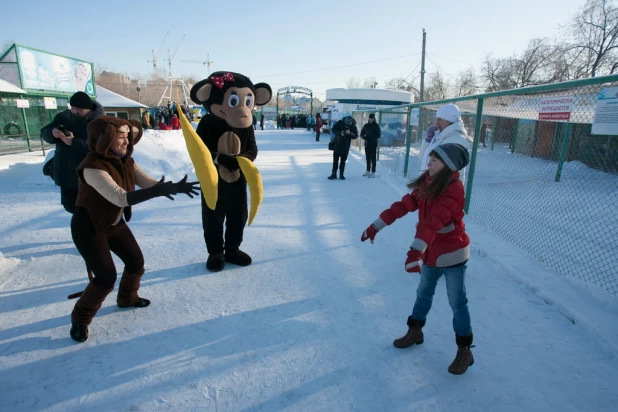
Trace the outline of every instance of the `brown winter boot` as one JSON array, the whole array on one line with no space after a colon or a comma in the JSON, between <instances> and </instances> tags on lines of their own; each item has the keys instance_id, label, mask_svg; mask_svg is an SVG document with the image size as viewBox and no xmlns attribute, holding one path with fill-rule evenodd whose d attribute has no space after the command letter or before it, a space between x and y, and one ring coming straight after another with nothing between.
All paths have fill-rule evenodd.
<instances>
[{"instance_id":1,"label":"brown winter boot","mask_svg":"<svg viewBox=\"0 0 618 412\"><path fill-rule=\"evenodd\" d=\"M136 273L129 273L125 270L121 278L117 298L117 304L120 308L137 307L139 308L146 307L150 304L150 300L139 297L137 293L140 286L140 282L141 278L144 273L144 268L142 270Z\"/></svg>"},{"instance_id":2,"label":"brown winter boot","mask_svg":"<svg viewBox=\"0 0 618 412\"><path fill-rule=\"evenodd\" d=\"M84 290L79 299L75 305L71 315L72 325L70 334L73 339L79 342L85 342L88 338L88 326L100 308L107 295L113 290L113 287L108 289L103 288L91 282L90 282Z\"/></svg>"},{"instance_id":3,"label":"brown winter boot","mask_svg":"<svg viewBox=\"0 0 618 412\"><path fill-rule=\"evenodd\" d=\"M398 348L406 348L411 346L415 344L422 344L424 341L424 337L422 329L425 326L426 320L420 321L414 319L410 316L407 321L407 325L409 326L408 332L402 337L393 341L393 345Z\"/></svg>"},{"instance_id":4,"label":"brown winter boot","mask_svg":"<svg viewBox=\"0 0 618 412\"><path fill-rule=\"evenodd\" d=\"M464 336L460 336L456 335L456 341L458 348L456 356L454 360L448 368L448 372L455 375L460 375L466 372L469 366L471 366L474 364L474 360L473 355L470 348L471 348L473 340L473 335L471 332L470 335Z\"/></svg>"}]
</instances>

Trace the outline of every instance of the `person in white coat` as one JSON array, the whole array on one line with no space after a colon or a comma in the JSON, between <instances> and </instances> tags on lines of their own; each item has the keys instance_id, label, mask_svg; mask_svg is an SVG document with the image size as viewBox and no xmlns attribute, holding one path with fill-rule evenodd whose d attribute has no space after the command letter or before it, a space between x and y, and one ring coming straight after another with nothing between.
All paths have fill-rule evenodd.
<instances>
[{"instance_id":1,"label":"person in white coat","mask_svg":"<svg viewBox=\"0 0 618 412\"><path fill-rule=\"evenodd\" d=\"M471 149L470 144L471 140L468 136L462 120L460 111L457 105L451 103L443 105L439 108L436 114L436 124L439 130L435 134L430 143L423 139L419 155L421 159L421 164L420 175L428 170L429 153L436 147L443 144L450 143L459 144L469 150ZM465 173L465 169L460 172L460 178L464 182Z\"/></svg>"}]
</instances>

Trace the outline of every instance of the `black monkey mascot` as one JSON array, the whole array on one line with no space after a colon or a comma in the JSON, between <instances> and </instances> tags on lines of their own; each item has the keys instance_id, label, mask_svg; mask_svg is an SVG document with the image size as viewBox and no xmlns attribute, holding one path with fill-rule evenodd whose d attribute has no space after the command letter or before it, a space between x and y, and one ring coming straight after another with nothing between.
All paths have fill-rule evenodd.
<instances>
[{"instance_id":1,"label":"black monkey mascot","mask_svg":"<svg viewBox=\"0 0 618 412\"><path fill-rule=\"evenodd\" d=\"M244 228L248 219L250 225L262 199L262 187L259 173L253 164L258 152L252 122L252 111L254 107L267 104L272 96L271 87L265 83L253 84L250 79L239 73L218 71L212 74L206 79L195 84L191 90L191 99L195 102L203 105L208 112L200 121L196 131L207 150L202 149L202 157L212 156L212 161L208 159L210 173L204 172L213 182L213 186L203 185L202 208L202 221L208 256L206 267L211 271L221 271L227 262L241 266L251 265L251 257L239 249L243 239ZM251 214L248 213L247 183L251 192ZM199 179L200 175L191 147L189 149ZM217 176L215 181L215 167Z\"/></svg>"}]
</instances>

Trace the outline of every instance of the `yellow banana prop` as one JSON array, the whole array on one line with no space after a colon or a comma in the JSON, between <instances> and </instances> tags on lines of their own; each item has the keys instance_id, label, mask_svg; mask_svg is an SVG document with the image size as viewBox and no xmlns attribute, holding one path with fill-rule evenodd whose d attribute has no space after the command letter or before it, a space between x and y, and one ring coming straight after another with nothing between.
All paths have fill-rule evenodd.
<instances>
[{"instance_id":1,"label":"yellow banana prop","mask_svg":"<svg viewBox=\"0 0 618 412\"><path fill-rule=\"evenodd\" d=\"M261 176L257 168L252 161L244 157L238 156L237 159L241 170L247 181L250 192L250 209L248 225L250 226L253 220L256 215L263 198L263 186Z\"/></svg>"},{"instance_id":2,"label":"yellow banana prop","mask_svg":"<svg viewBox=\"0 0 618 412\"><path fill-rule=\"evenodd\" d=\"M218 174L210 151L197 134L188 120L185 116L182 110L177 110L182 128L182 130L190 157L195 169L197 177L200 183L202 193L207 205L211 210L215 210L218 198Z\"/></svg>"}]
</instances>

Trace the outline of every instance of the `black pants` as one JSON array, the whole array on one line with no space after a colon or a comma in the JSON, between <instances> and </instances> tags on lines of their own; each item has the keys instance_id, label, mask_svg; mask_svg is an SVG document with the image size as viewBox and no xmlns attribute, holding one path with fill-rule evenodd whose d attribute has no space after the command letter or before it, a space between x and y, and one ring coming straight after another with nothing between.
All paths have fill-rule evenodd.
<instances>
[{"instance_id":1,"label":"black pants","mask_svg":"<svg viewBox=\"0 0 618 412\"><path fill-rule=\"evenodd\" d=\"M208 208L203 196L200 196L202 200L202 221L206 246L209 254L222 253L226 251L230 252L239 249L243 239L244 228L248 219L247 196L247 184L242 175L238 181L232 183L228 183L219 178L218 187L218 199L216 207L214 211ZM225 236L223 228L225 222Z\"/></svg>"},{"instance_id":2,"label":"black pants","mask_svg":"<svg viewBox=\"0 0 618 412\"><path fill-rule=\"evenodd\" d=\"M71 231L73 240L79 252L94 275L93 283L105 289L113 288L117 277L117 271L111 253L116 254L125 264L124 270L129 273L143 273L144 267L144 258L140 248L130 229L123 220L103 233L96 233L87 209L83 207L77 207L71 221Z\"/></svg>"},{"instance_id":3,"label":"black pants","mask_svg":"<svg viewBox=\"0 0 618 412\"><path fill-rule=\"evenodd\" d=\"M320 132L316 132L316 141L319 141L320 136Z\"/></svg>"},{"instance_id":4,"label":"black pants","mask_svg":"<svg viewBox=\"0 0 618 412\"><path fill-rule=\"evenodd\" d=\"M336 153L338 152L333 152L333 172L334 172L339 168L340 171L343 172L345 168L345 163L347 159L348 155L348 153L342 154ZM339 166L339 163L339 159L341 159L341 162Z\"/></svg>"},{"instance_id":5,"label":"black pants","mask_svg":"<svg viewBox=\"0 0 618 412\"><path fill-rule=\"evenodd\" d=\"M366 161L367 165L366 170L375 173L376 169L376 160L377 148L375 147L365 147L366 159Z\"/></svg>"},{"instance_id":6,"label":"black pants","mask_svg":"<svg viewBox=\"0 0 618 412\"><path fill-rule=\"evenodd\" d=\"M75 207L78 191L79 190L66 187L61 187L61 203L67 212L74 214L76 207Z\"/></svg>"}]
</instances>

